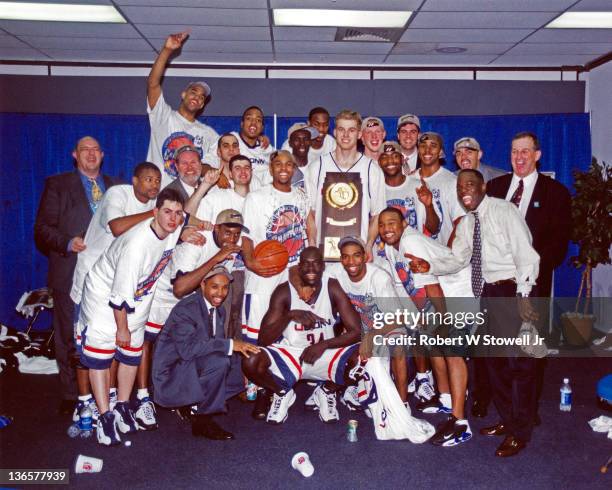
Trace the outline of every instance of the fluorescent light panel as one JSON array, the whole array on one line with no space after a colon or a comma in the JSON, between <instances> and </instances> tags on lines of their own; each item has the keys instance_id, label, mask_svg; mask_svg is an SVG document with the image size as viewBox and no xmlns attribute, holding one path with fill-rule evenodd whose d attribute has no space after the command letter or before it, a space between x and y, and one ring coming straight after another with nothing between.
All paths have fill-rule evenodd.
<instances>
[{"instance_id":1,"label":"fluorescent light panel","mask_svg":"<svg viewBox=\"0 0 612 490\"><path fill-rule=\"evenodd\" d=\"M371 11L349 10L315 9L274 9L273 12L275 26L282 26L338 27L391 28L399 28L404 26L412 13L411 11Z\"/></svg>"},{"instance_id":2,"label":"fluorescent light panel","mask_svg":"<svg viewBox=\"0 0 612 490\"><path fill-rule=\"evenodd\" d=\"M68 4L36 3L4 2L0 2L0 19L11 20L50 21L79 22L118 23L126 23L126 21L116 9L110 5L90 5Z\"/></svg>"},{"instance_id":3,"label":"fluorescent light panel","mask_svg":"<svg viewBox=\"0 0 612 490\"><path fill-rule=\"evenodd\" d=\"M612 12L566 12L548 24L545 28L612 28Z\"/></svg>"}]
</instances>

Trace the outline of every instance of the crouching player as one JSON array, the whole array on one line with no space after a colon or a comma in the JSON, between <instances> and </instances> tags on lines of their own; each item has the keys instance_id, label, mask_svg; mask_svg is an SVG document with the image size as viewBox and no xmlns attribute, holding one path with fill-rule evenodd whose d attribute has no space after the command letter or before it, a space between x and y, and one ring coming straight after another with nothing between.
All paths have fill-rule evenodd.
<instances>
[{"instance_id":1,"label":"crouching player","mask_svg":"<svg viewBox=\"0 0 612 490\"><path fill-rule=\"evenodd\" d=\"M322 422L336 422L339 418L336 403L336 393L339 388L350 383L348 374L358 361L361 324L359 316L337 281L324 273L325 266L321 252L315 247L307 247L300 255L298 270L301 282L313 288L314 292L307 303L300 299L297 291L288 281L281 284L273 291L269 308L262 321L257 344L264 347L259 353L243 361L243 371L250 380L274 393L272 403L267 415L266 422L280 425L286 421L289 409L296 399L293 387L298 380L325 381L323 385L317 388L313 394ZM336 336L334 332L336 312L339 316L341 332Z\"/></svg>"},{"instance_id":2,"label":"crouching player","mask_svg":"<svg viewBox=\"0 0 612 490\"><path fill-rule=\"evenodd\" d=\"M142 353L145 327L157 281L170 261L181 231L183 219L183 200L179 193L172 189L164 189L158 196L152 219L143 221L115 240L97 261L85 279L78 327L81 334L81 362L89 371L90 380L100 415L97 425L97 438L99 443L106 445L120 444L120 439L117 428L123 433L133 432L138 429L129 405L129 399ZM113 411L109 409L110 366L114 357L118 362L118 401Z\"/></svg>"}]
</instances>

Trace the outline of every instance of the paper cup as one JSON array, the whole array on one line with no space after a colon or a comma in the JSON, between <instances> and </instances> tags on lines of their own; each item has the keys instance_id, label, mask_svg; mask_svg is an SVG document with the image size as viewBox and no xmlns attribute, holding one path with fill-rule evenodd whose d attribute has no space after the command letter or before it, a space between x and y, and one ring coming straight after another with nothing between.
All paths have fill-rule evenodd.
<instances>
[{"instance_id":1,"label":"paper cup","mask_svg":"<svg viewBox=\"0 0 612 490\"><path fill-rule=\"evenodd\" d=\"M297 452L293 457L291 462L292 468L300 472L304 477L308 477L312 476L314 472L314 468L306 452Z\"/></svg>"},{"instance_id":2,"label":"paper cup","mask_svg":"<svg viewBox=\"0 0 612 490\"><path fill-rule=\"evenodd\" d=\"M75 465L75 471L77 474L84 473L97 473L101 471L103 464L103 460L93 457L80 454L77 458Z\"/></svg>"}]
</instances>

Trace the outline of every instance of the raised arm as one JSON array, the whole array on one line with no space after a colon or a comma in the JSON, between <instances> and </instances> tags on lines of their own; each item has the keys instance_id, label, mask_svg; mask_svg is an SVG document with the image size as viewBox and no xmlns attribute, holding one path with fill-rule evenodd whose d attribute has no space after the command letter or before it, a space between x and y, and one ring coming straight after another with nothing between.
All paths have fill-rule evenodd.
<instances>
[{"instance_id":1,"label":"raised arm","mask_svg":"<svg viewBox=\"0 0 612 490\"><path fill-rule=\"evenodd\" d=\"M189 32L180 32L182 33L172 34L167 38L163 47L155 61L150 72L147 83L147 98L149 107L153 110L162 92L161 85L161 80L165 71L167 63L171 55L182 46L183 42L187 39Z\"/></svg>"}]
</instances>

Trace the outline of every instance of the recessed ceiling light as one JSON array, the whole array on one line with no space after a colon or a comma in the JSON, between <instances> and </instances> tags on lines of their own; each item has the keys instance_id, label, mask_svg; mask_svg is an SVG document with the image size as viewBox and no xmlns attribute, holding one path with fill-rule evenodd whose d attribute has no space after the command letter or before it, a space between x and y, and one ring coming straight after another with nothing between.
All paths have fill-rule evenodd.
<instances>
[{"instance_id":1,"label":"recessed ceiling light","mask_svg":"<svg viewBox=\"0 0 612 490\"><path fill-rule=\"evenodd\" d=\"M276 26L305 26L328 27L360 27L383 28L398 28L404 26L412 13L411 11L371 11L349 10L314 9L273 9L274 22Z\"/></svg>"},{"instance_id":2,"label":"recessed ceiling light","mask_svg":"<svg viewBox=\"0 0 612 490\"><path fill-rule=\"evenodd\" d=\"M467 50L466 48L451 46L447 47L444 47L435 49L435 51L440 53L447 54L454 54L466 52Z\"/></svg>"},{"instance_id":3,"label":"recessed ceiling light","mask_svg":"<svg viewBox=\"0 0 612 490\"><path fill-rule=\"evenodd\" d=\"M0 2L0 19L11 20L50 21L79 22L122 23L126 23L126 21L120 13L112 5L82 5L76 4L42 3Z\"/></svg>"},{"instance_id":4,"label":"recessed ceiling light","mask_svg":"<svg viewBox=\"0 0 612 490\"><path fill-rule=\"evenodd\" d=\"M548 28L612 28L612 12L566 12L544 27Z\"/></svg>"}]
</instances>

